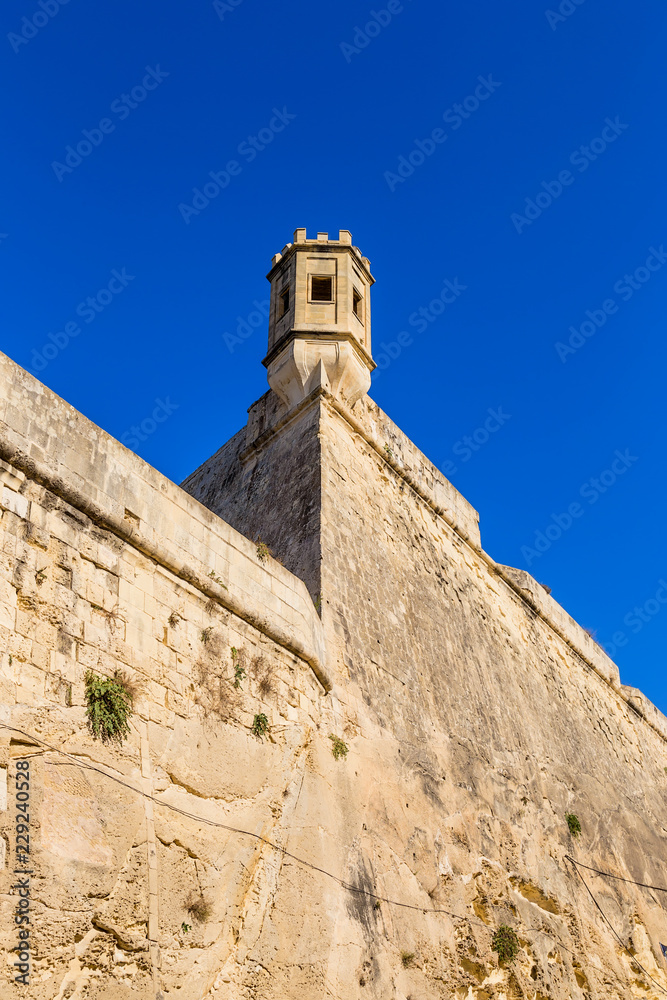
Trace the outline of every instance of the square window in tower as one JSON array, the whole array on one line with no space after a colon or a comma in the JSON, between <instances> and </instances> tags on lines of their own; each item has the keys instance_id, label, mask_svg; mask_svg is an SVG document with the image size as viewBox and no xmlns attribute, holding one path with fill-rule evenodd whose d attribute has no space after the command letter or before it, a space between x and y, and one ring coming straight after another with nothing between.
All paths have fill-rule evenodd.
<instances>
[{"instance_id":1,"label":"square window in tower","mask_svg":"<svg viewBox=\"0 0 667 1000\"><path fill-rule=\"evenodd\" d=\"M311 301L316 302L333 302L333 278L329 276L312 276L311 281Z\"/></svg>"},{"instance_id":2,"label":"square window in tower","mask_svg":"<svg viewBox=\"0 0 667 1000\"><path fill-rule=\"evenodd\" d=\"M280 293L279 300L279 319L286 315L289 310L290 304L290 291L288 286Z\"/></svg>"}]
</instances>

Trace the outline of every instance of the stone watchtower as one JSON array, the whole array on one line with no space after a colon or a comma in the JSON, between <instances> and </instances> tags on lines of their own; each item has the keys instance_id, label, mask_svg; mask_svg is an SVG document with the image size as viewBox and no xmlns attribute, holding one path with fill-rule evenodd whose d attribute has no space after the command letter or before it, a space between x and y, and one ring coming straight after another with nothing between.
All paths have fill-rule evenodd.
<instances>
[{"instance_id":1,"label":"stone watchtower","mask_svg":"<svg viewBox=\"0 0 667 1000\"><path fill-rule=\"evenodd\" d=\"M269 384L282 401L291 408L303 400L314 388L321 386L351 406L367 392L371 383L370 375L375 366L371 356L370 322L370 290L374 280L370 270L370 263L353 244L350 231L340 230L338 240L329 240L328 233L318 233L316 239L306 239L306 229L296 229L294 241L273 257L272 268L267 276L271 284L268 353L263 362L267 369Z\"/></svg>"},{"instance_id":2,"label":"stone watchtower","mask_svg":"<svg viewBox=\"0 0 667 1000\"><path fill-rule=\"evenodd\" d=\"M185 489L243 534L254 540L260 538L283 564L305 582L314 600L320 601L323 587L322 518L323 485L328 465L324 457L323 406L339 407L342 413L358 413L367 397L375 364L372 359L370 290L374 282L369 261L353 243L351 232L342 229L335 240L326 233L318 233L316 239L308 239L306 228L294 231L294 240L275 255L267 277L271 284L268 353L264 359L270 390L249 408L247 425L183 483Z\"/></svg>"}]
</instances>

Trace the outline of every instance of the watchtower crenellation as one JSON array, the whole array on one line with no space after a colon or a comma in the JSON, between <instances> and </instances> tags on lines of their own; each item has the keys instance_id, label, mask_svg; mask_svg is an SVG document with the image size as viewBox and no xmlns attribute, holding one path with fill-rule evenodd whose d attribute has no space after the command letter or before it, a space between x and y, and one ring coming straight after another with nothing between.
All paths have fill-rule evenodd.
<instances>
[{"instance_id":1,"label":"watchtower crenellation","mask_svg":"<svg viewBox=\"0 0 667 1000\"><path fill-rule=\"evenodd\" d=\"M370 388L370 374L375 367L371 354L371 323L370 290L374 280L370 270L370 262L352 242L352 234L342 229L337 239L329 239L328 233L318 233L316 239L307 239L306 229L296 229L293 240L272 258L272 268L267 277L271 284L268 353L263 362L267 369L269 384L285 403L293 407L320 384L351 406Z\"/></svg>"}]
</instances>

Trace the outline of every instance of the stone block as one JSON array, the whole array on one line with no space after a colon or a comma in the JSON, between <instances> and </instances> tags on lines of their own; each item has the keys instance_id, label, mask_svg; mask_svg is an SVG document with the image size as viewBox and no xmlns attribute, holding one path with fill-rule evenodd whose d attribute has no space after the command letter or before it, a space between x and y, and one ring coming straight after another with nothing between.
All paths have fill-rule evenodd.
<instances>
[{"instance_id":1,"label":"stone block","mask_svg":"<svg viewBox=\"0 0 667 1000\"><path fill-rule=\"evenodd\" d=\"M22 519L28 518L29 502L25 497L4 485L0 489L0 509L7 510L15 514Z\"/></svg>"}]
</instances>

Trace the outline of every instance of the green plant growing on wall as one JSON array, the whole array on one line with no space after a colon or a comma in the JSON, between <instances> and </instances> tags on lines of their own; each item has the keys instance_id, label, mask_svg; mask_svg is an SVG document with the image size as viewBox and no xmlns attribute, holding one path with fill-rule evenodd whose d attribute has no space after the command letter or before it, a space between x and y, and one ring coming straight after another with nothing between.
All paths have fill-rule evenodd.
<instances>
[{"instance_id":1,"label":"green plant growing on wall","mask_svg":"<svg viewBox=\"0 0 667 1000\"><path fill-rule=\"evenodd\" d=\"M322 597L321 592L314 601L314 605L317 612L319 613L321 609L322 603Z\"/></svg>"},{"instance_id":2,"label":"green plant growing on wall","mask_svg":"<svg viewBox=\"0 0 667 1000\"><path fill-rule=\"evenodd\" d=\"M514 960L519 950L519 942L515 931L507 925L502 924L498 928L494 934L492 942L492 950L498 953L499 962L510 962Z\"/></svg>"},{"instance_id":3,"label":"green plant growing on wall","mask_svg":"<svg viewBox=\"0 0 667 1000\"><path fill-rule=\"evenodd\" d=\"M387 459L393 459L393 452L391 448L388 444L384 444L384 449Z\"/></svg>"},{"instance_id":4,"label":"green plant growing on wall","mask_svg":"<svg viewBox=\"0 0 667 1000\"><path fill-rule=\"evenodd\" d=\"M234 687L238 689L241 687L241 683L246 677L246 671L240 660L240 654L236 647L231 647L231 653L234 670Z\"/></svg>"},{"instance_id":5,"label":"green plant growing on wall","mask_svg":"<svg viewBox=\"0 0 667 1000\"><path fill-rule=\"evenodd\" d=\"M254 720L251 728L252 734L261 740L269 731L269 724L267 716L263 713L254 715Z\"/></svg>"},{"instance_id":6,"label":"green plant growing on wall","mask_svg":"<svg viewBox=\"0 0 667 1000\"><path fill-rule=\"evenodd\" d=\"M210 640L213 630L212 626L209 626L201 631L200 636L200 640L205 646Z\"/></svg>"},{"instance_id":7,"label":"green plant growing on wall","mask_svg":"<svg viewBox=\"0 0 667 1000\"><path fill-rule=\"evenodd\" d=\"M381 905L380 900L375 900L374 905L374 910L378 911L381 909Z\"/></svg>"},{"instance_id":8,"label":"green plant growing on wall","mask_svg":"<svg viewBox=\"0 0 667 1000\"><path fill-rule=\"evenodd\" d=\"M256 551L257 557L260 562L265 563L270 555L270 551L267 545L258 537L256 545Z\"/></svg>"},{"instance_id":9,"label":"green plant growing on wall","mask_svg":"<svg viewBox=\"0 0 667 1000\"><path fill-rule=\"evenodd\" d=\"M47 578L47 575L44 569L40 569L40 570L36 572L35 577L37 585L40 587Z\"/></svg>"},{"instance_id":10,"label":"green plant growing on wall","mask_svg":"<svg viewBox=\"0 0 667 1000\"><path fill-rule=\"evenodd\" d=\"M569 813L565 816L570 834L575 838L579 837L582 831L581 824L578 818L575 814Z\"/></svg>"},{"instance_id":11,"label":"green plant growing on wall","mask_svg":"<svg viewBox=\"0 0 667 1000\"><path fill-rule=\"evenodd\" d=\"M188 924L184 922L181 925L181 930L184 934L185 933L189 932L191 929L191 925Z\"/></svg>"},{"instance_id":12,"label":"green plant growing on wall","mask_svg":"<svg viewBox=\"0 0 667 1000\"><path fill-rule=\"evenodd\" d=\"M332 754L335 760L346 757L349 751L349 747L344 741L334 734L330 734L329 738L332 742Z\"/></svg>"},{"instance_id":13,"label":"green plant growing on wall","mask_svg":"<svg viewBox=\"0 0 667 1000\"><path fill-rule=\"evenodd\" d=\"M190 917L202 923L211 915L212 909L210 902L200 893L192 893L185 904Z\"/></svg>"},{"instance_id":14,"label":"green plant growing on wall","mask_svg":"<svg viewBox=\"0 0 667 1000\"><path fill-rule=\"evenodd\" d=\"M215 574L214 570L211 570L207 576L222 587L227 590L228 588L224 583L220 577Z\"/></svg>"},{"instance_id":15,"label":"green plant growing on wall","mask_svg":"<svg viewBox=\"0 0 667 1000\"><path fill-rule=\"evenodd\" d=\"M401 961L403 968L410 968L414 963L415 957L414 953L403 950L401 952Z\"/></svg>"},{"instance_id":16,"label":"green plant growing on wall","mask_svg":"<svg viewBox=\"0 0 667 1000\"><path fill-rule=\"evenodd\" d=\"M171 613L166 623L173 629L177 627L181 620L181 616L175 612L171 612Z\"/></svg>"},{"instance_id":17,"label":"green plant growing on wall","mask_svg":"<svg viewBox=\"0 0 667 1000\"><path fill-rule=\"evenodd\" d=\"M94 738L107 742L114 742L122 743L130 733L129 719L132 713L134 699L136 690L130 681L118 669L112 678L97 675L89 669L85 676L85 689L87 724Z\"/></svg>"}]
</instances>

